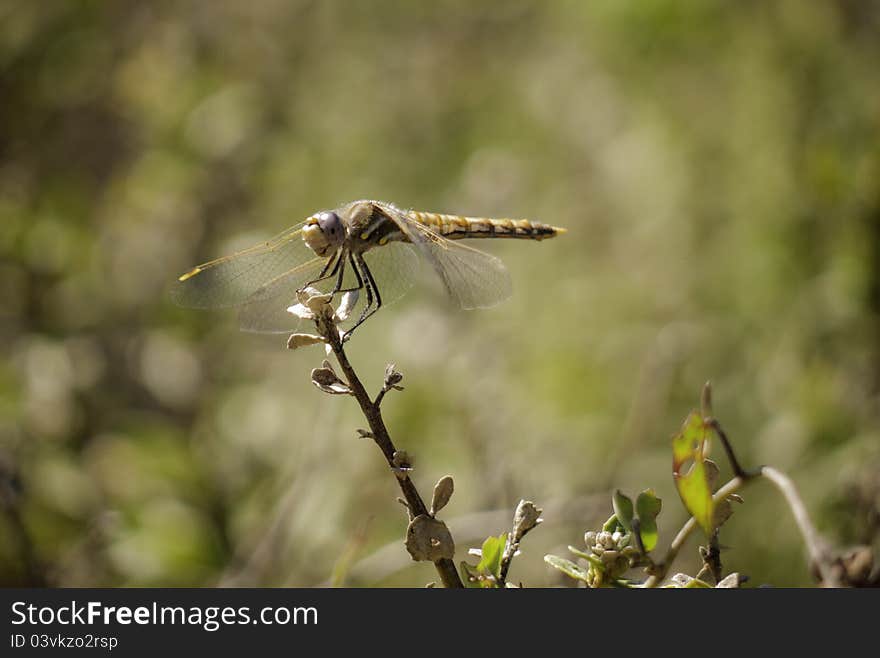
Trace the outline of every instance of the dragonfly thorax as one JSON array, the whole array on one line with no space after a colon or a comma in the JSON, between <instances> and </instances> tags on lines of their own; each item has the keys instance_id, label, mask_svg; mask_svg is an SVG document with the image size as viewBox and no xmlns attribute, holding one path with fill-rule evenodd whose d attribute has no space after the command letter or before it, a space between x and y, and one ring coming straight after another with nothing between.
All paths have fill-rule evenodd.
<instances>
[{"instance_id":1,"label":"dragonfly thorax","mask_svg":"<svg viewBox=\"0 0 880 658\"><path fill-rule=\"evenodd\" d=\"M302 230L302 238L306 245L320 257L328 256L337 250L344 243L346 236L346 230L343 222L336 212L330 211L325 211L313 215L306 223Z\"/></svg>"}]
</instances>

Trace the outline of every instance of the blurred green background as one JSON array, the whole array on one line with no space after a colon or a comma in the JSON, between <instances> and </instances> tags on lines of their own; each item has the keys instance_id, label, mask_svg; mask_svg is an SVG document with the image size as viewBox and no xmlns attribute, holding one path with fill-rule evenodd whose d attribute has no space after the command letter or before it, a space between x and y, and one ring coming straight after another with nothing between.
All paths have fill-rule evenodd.
<instances>
[{"instance_id":1,"label":"blurred green background","mask_svg":"<svg viewBox=\"0 0 880 658\"><path fill-rule=\"evenodd\" d=\"M286 352L283 337L239 333L233 313L206 313L173 307L167 287L186 268L281 231L317 210L366 196L431 211L528 218L567 227L570 233L547 242L479 243L506 261L516 286L513 298L490 311L456 311L428 280L367 323L349 344L349 355L367 385L377 391L388 361L404 372L406 391L388 396L383 409L394 440L416 458L415 480L426 497L439 476L453 474L457 491L444 513L457 541L457 561L486 536L506 530L520 497L544 506L546 523L528 537L510 575L532 586L562 583L541 557L573 544L610 514L610 490L654 488L664 500L661 543L686 519L673 487L669 441L711 378L716 410L746 464L772 463L795 478L820 529L838 544L878 541L880 495L880 5L856 0L805 2L670 0L566 2L230 2L3 2L0 6L0 365L0 584L91 586L321 585L418 586L437 578L430 564L412 564L402 546L405 520L395 483L375 446L355 438L365 423L352 399L322 395L308 380L324 356L320 348ZM775 585L810 585L803 547L788 511L770 486L756 485L722 533L725 567ZM693 545L682 555L681 571L698 564Z\"/></svg>"}]
</instances>

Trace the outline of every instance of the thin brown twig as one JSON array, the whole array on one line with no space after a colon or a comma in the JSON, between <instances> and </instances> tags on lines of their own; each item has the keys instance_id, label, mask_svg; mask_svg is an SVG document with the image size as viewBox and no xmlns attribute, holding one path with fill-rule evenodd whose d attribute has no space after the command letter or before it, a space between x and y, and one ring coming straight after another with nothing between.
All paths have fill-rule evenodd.
<instances>
[{"instance_id":1,"label":"thin brown twig","mask_svg":"<svg viewBox=\"0 0 880 658\"><path fill-rule=\"evenodd\" d=\"M773 484L782 494L789 506L806 545L812 563L818 571L823 585L830 587L838 587L842 585L836 567L837 561L827 541L821 536L813 525L805 506L794 484L788 476L772 467L764 466L761 470L761 475Z\"/></svg>"},{"instance_id":2,"label":"thin brown twig","mask_svg":"<svg viewBox=\"0 0 880 658\"><path fill-rule=\"evenodd\" d=\"M719 530L717 527L711 537L703 558L705 567L709 570L716 585L723 579L723 570L721 560L721 549L719 539Z\"/></svg>"},{"instance_id":3,"label":"thin brown twig","mask_svg":"<svg viewBox=\"0 0 880 658\"><path fill-rule=\"evenodd\" d=\"M839 564L829 545L819 534L810 520L807 510L795 486L788 476L774 468L765 465L753 471L746 471L740 464L735 454L732 444L717 419L709 418L705 421L719 436L735 476L747 481L755 477L762 476L772 483L782 494L791 510L806 545L812 565L817 569L822 583L830 587L841 586L839 575L840 570L834 567ZM704 389L704 398L711 400L711 389L708 383ZM717 541L717 532L713 539ZM709 408L711 412L711 402Z\"/></svg>"},{"instance_id":4,"label":"thin brown twig","mask_svg":"<svg viewBox=\"0 0 880 658\"><path fill-rule=\"evenodd\" d=\"M836 568L837 562L829 546L812 524L805 506L792 481L785 474L771 467L762 466L757 473L747 478L735 477L718 490L713 496L713 502L717 504L735 493L747 483L755 480L757 476L765 478L773 484L782 494L791 510L808 550L811 562L818 569L822 584L829 587L838 587L842 584ZM657 565L655 572L644 582L644 587L650 588L658 586L663 580L682 547L697 525L695 518L691 517L681 528L671 544L663 561Z\"/></svg>"},{"instance_id":5,"label":"thin brown twig","mask_svg":"<svg viewBox=\"0 0 880 658\"><path fill-rule=\"evenodd\" d=\"M382 388L377 395L375 401L374 399L373 405L378 409L383 401L384 397L389 389Z\"/></svg>"},{"instance_id":6,"label":"thin brown twig","mask_svg":"<svg viewBox=\"0 0 880 658\"><path fill-rule=\"evenodd\" d=\"M753 471L746 471L739 463L731 442L717 419L708 416L704 422L715 431L721 441L729 462L734 473L734 477L713 495L713 503L718 504L740 489L743 485L759 476L763 476L773 483L782 493L790 507L806 544L812 562L819 571L823 583L833 586L840 584L833 571L834 560L826 543L821 538L810 521L806 509L791 480L781 472L765 466ZM651 574L644 584L644 587L655 587L662 582L684 543L697 526L695 518L691 517L680 530L671 544L663 561L653 567ZM704 416L711 413L711 385L707 382L703 389L701 401L701 409ZM716 531L710 543L709 551L718 548L718 536ZM714 563L705 559L705 566L712 568L717 582L719 574Z\"/></svg>"},{"instance_id":7,"label":"thin brown twig","mask_svg":"<svg viewBox=\"0 0 880 658\"><path fill-rule=\"evenodd\" d=\"M499 587L505 587L509 570L512 560L518 549L518 544L511 541L508 541L505 547L500 564L499 579L498 578Z\"/></svg>"},{"instance_id":8,"label":"thin brown twig","mask_svg":"<svg viewBox=\"0 0 880 658\"><path fill-rule=\"evenodd\" d=\"M543 521L541 517L543 510L535 506L532 501L521 500L516 509L511 531L508 536L501 560L498 581L498 587L507 587L507 576L513 559L516 555L523 537Z\"/></svg>"},{"instance_id":9,"label":"thin brown twig","mask_svg":"<svg viewBox=\"0 0 880 658\"><path fill-rule=\"evenodd\" d=\"M384 455L389 466L395 470L396 477L412 517L428 514L428 509L412 481L406 473L401 473L396 467L394 459L396 450L384 422L379 405L383 396L378 396L375 403L370 397L351 365L344 350L343 344L335 324L330 320L318 320L320 330L329 344L344 374L348 385L369 424L373 439ZM450 588L458 588L463 587L460 577L453 561L448 558L439 558L434 564L444 586Z\"/></svg>"},{"instance_id":10,"label":"thin brown twig","mask_svg":"<svg viewBox=\"0 0 880 658\"><path fill-rule=\"evenodd\" d=\"M742 468L736 456L731 443L719 422L716 418L707 418L704 423L713 429L720 439L733 472L736 477L740 477L744 479L755 477L759 473L749 472Z\"/></svg>"}]
</instances>

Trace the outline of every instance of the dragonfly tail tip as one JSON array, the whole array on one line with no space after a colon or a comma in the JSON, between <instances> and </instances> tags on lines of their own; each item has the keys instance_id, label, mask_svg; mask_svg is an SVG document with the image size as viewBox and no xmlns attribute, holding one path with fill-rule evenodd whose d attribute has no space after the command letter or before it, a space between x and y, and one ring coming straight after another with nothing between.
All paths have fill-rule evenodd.
<instances>
[{"instance_id":1,"label":"dragonfly tail tip","mask_svg":"<svg viewBox=\"0 0 880 658\"><path fill-rule=\"evenodd\" d=\"M202 270L199 268L195 268L178 277L178 282L183 282L191 278L200 272Z\"/></svg>"}]
</instances>

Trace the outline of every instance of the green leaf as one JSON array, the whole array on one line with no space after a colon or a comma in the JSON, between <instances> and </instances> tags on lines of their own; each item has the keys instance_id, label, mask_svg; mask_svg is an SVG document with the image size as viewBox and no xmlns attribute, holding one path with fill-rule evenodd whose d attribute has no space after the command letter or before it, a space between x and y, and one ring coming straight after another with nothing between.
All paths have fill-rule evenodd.
<instances>
[{"instance_id":1,"label":"green leaf","mask_svg":"<svg viewBox=\"0 0 880 658\"><path fill-rule=\"evenodd\" d=\"M582 558L588 561L595 566L599 568L604 568L604 563L597 556L580 550L574 547L569 545L568 550L578 557Z\"/></svg>"},{"instance_id":2,"label":"green leaf","mask_svg":"<svg viewBox=\"0 0 880 658\"><path fill-rule=\"evenodd\" d=\"M465 561L460 562L460 571L463 584L468 588L481 588L480 574L474 566L469 564Z\"/></svg>"},{"instance_id":3,"label":"green leaf","mask_svg":"<svg viewBox=\"0 0 880 658\"><path fill-rule=\"evenodd\" d=\"M572 578L580 581L587 582L588 576L588 571L576 564L566 559L553 555L545 555L544 560L553 567Z\"/></svg>"},{"instance_id":4,"label":"green leaf","mask_svg":"<svg viewBox=\"0 0 880 658\"><path fill-rule=\"evenodd\" d=\"M639 535L645 551L650 552L656 546L658 539L658 533L656 519L660 512L662 505L662 501L657 497L652 489L646 489L637 496L636 507L636 514L639 521Z\"/></svg>"},{"instance_id":5,"label":"green leaf","mask_svg":"<svg viewBox=\"0 0 880 658\"><path fill-rule=\"evenodd\" d=\"M497 537L490 536L483 543L481 551L481 560L477 567L478 570L491 575L497 578L500 576L500 566L507 539L507 534L503 533Z\"/></svg>"},{"instance_id":6,"label":"green leaf","mask_svg":"<svg viewBox=\"0 0 880 658\"><path fill-rule=\"evenodd\" d=\"M707 536L711 536L714 529L714 510L709 475L705 463L705 455L708 438L707 428L701 415L693 411L684 423L682 431L673 438L673 475L678 492L686 509L695 519ZM684 468L691 463L690 468Z\"/></svg>"},{"instance_id":7,"label":"green leaf","mask_svg":"<svg viewBox=\"0 0 880 658\"><path fill-rule=\"evenodd\" d=\"M618 520L618 519L615 513L603 524L602 530L608 532L614 532L617 530L626 530Z\"/></svg>"},{"instance_id":8,"label":"green leaf","mask_svg":"<svg viewBox=\"0 0 880 658\"><path fill-rule=\"evenodd\" d=\"M613 507L617 520L623 527L628 532L632 530L631 524L633 517L633 504L631 499L625 495L620 490L616 490L612 499Z\"/></svg>"}]
</instances>

